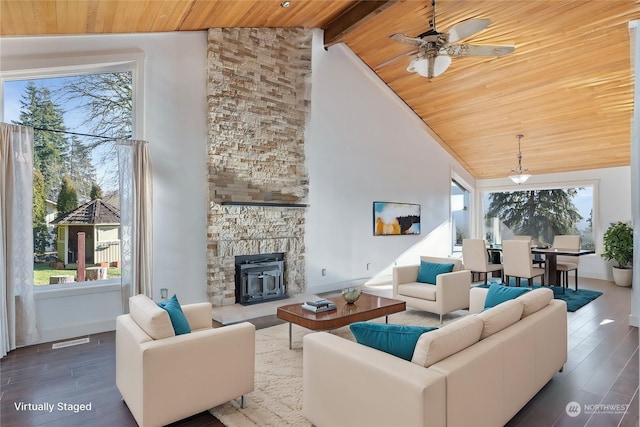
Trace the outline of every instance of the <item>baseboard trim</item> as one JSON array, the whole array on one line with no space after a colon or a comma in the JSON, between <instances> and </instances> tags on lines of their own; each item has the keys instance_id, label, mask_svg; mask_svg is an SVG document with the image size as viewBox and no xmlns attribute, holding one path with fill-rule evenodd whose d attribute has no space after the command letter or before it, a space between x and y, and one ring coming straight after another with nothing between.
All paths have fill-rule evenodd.
<instances>
[{"instance_id":1,"label":"baseboard trim","mask_svg":"<svg viewBox=\"0 0 640 427\"><path fill-rule=\"evenodd\" d=\"M57 328L45 329L39 329L40 339L32 344L38 344L74 338L87 335L111 331L115 330L115 319L106 319L104 320Z\"/></svg>"}]
</instances>

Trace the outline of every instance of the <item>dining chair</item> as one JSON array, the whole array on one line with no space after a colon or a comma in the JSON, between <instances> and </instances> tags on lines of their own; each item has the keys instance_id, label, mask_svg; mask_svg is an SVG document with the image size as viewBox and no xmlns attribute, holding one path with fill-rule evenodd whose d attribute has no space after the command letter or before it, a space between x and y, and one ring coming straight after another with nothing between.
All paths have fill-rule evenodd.
<instances>
[{"instance_id":1,"label":"dining chair","mask_svg":"<svg viewBox=\"0 0 640 427\"><path fill-rule=\"evenodd\" d=\"M543 268L544 260L540 255L535 254L531 254L531 260L533 264L534 264L538 267ZM515 240L523 240L528 241L532 243L533 239L531 236L517 235L516 235L512 238Z\"/></svg>"},{"instance_id":2,"label":"dining chair","mask_svg":"<svg viewBox=\"0 0 640 427\"><path fill-rule=\"evenodd\" d=\"M516 286L520 286L520 279L524 278L528 279L528 286L533 286L532 279L541 275L541 284L544 285L544 276L545 270L542 268L534 267L531 261L531 242L526 240L502 240L504 274L505 278L505 283L509 286L510 277L516 277Z\"/></svg>"},{"instance_id":3,"label":"dining chair","mask_svg":"<svg viewBox=\"0 0 640 427\"><path fill-rule=\"evenodd\" d=\"M575 289L577 292L578 286L578 276L579 256L563 256L559 255L557 258L557 270L560 274L561 281L561 285L568 289L569 283L569 272L575 270ZM553 247L560 249L580 250L581 243L579 235L554 235Z\"/></svg>"},{"instance_id":4,"label":"dining chair","mask_svg":"<svg viewBox=\"0 0 640 427\"><path fill-rule=\"evenodd\" d=\"M501 279L503 267L501 263L490 263L486 242L482 239L463 239L462 250L463 256L462 256L464 268L471 271L473 273L479 273L484 274L484 283L486 286L489 273L500 271Z\"/></svg>"}]
</instances>

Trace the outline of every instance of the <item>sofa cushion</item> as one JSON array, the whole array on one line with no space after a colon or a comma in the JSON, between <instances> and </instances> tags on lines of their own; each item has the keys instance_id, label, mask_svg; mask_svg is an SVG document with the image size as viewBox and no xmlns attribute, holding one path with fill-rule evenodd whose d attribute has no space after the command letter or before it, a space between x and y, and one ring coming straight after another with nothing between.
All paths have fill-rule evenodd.
<instances>
[{"instance_id":1,"label":"sofa cushion","mask_svg":"<svg viewBox=\"0 0 640 427\"><path fill-rule=\"evenodd\" d=\"M175 332L172 325L168 312L158 306L155 302L145 295L140 294L129 298L129 307L130 315L139 327L145 331L145 333L155 340L175 336Z\"/></svg>"},{"instance_id":2,"label":"sofa cushion","mask_svg":"<svg viewBox=\"0 0 640 427\"><path fill-rule=\"evenodd\" d=\"M554 296L553 290L546 288L537 288L530 292L524 294L516 298L524 304L524 309L522 315L523 318L529 315L538 311L546 306L553 300Z\"/></svg>"},{"instance_id":3,"label":"sofa cushion","mask_svg":"<svg viewBox=\"0 0 640 427\"><path fill-rule=\"evenodd\" d=\"M407 360L411 360L416 343L421 335L428 332L438 329L433 327L429 327L398 325L365 322L357 322L350 325L350 329L358 343L365 345Z\"/></svg>"},{"instance_id":4,"label":"sofa cushion","mask_svg":"<svg viewBox=\"0 0 640 427\"><path fill-rule=\"evenodd\" d=\"M481 336L480 337L481 340L496 333L517 322L520 320L523 312L524 307L524 303L515 299L504 302L486 310L476 316L483 320L484 324Z\"/></svg>"},{"instance_id":5,"label":"sofa cushion","mask_svg":"<svg viewBox=\"0 0 640 427\"><path fill-rule=\"evenodd\" d=\"M446 264L434 263L427 261L421 260L417 279L418 282L430 284L436 284L436 277L440 274L452 272L454 267L454 263Z\"/></svg>"},{"instance_id":6,"label":"sofa cushion","mask_svg":"<svg viewBox=\"0 0 640 427\"><path fill-rule=\"evenodd\" d=\"M464 269L462 261L460 258L446 257L424 256L420 256L420 260L433 263L444 264L454 264L453 271L460 271Z\"/></svg>"},{"instance_id":7,"label":"sofa cushion","mask_svg":"<svg viewBox=\"0 0 640 427\"><path fill-rule=\"evenodd\" d=\"M436 286L426 286L422 283L414 282L412 283L403 284L398 286L398 294L405 296L412 297L424 300L435 301L436 299Z\"/></svg>"},{"instance_id":8,"label":"sofa cushion","mask_svg":"<svg viewBox=\"0 0 640 427\"><path fill-rule=\"evenodd\" d=\"M186 334L191 332L191 329L187 319L183 312L175 294L169 300L158 303L158 306L163 309L166 310L169 315L172 326L176 335Z\"/></svg>"},{"instance_id":9,"label":"sofa cushion","mask_svg":"<svg viewBox=\"0 0 640 427\"><path fill-rule=\"evenodd\" d=\"M484 324L483 320L474 315L469 315L430 333L421 335L416 345L411 362L423 366L428 367L472 345L478 341L482 332Z\"/></svg>"},{"instance_id":10,"label":"sofa cushion","mask_svg":"<svg viewBox=\"0 0 640 427\"><path fill-rule=\"evenodd\" d=\"M491 284L485 300L484 307L485 309L493 307L501 303L509 300L514 299L523 294L530 291L532 288L516 287L510 287L502 285L496 284Z\"/></svg>"}]
</instances>

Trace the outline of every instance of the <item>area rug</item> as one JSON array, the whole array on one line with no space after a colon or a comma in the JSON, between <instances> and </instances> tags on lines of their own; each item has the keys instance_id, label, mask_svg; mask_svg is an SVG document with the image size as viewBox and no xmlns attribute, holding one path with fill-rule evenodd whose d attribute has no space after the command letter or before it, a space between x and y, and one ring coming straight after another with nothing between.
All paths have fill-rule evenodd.
<instances>
[{"instance_id":1,"label":"area rug","mask_svg":"<svg viewBox=\"0 0 640 427\"><path fill-rule=\"evenodd\" d=\"M293 350L288 349L288 324L283 324L256 331L255 390L247 395L247 408L240 409L239 401L232 401L211 409L210 412L227 427L308 426L312 425L302 416L302 340L305 335L313 332L293 324ZM410 325L439 326L439 316L410 308L407 312L393 314L389 316L389 323ZM353 341L353 337L347 326L330 332ZM452 313L445 316L445 325L467 314L466 310L459 313ZM375 322L384 322L384 318L379 318Z\"/></svg>"},{"instance_id":2,"label":"area rug","mask_svg":"<svg viewBox=\"0 0 640 427\"><path fill-rule=\"evenodd\" d=\"M581 308L602 295L602 292L584 289L579 289L576 291L570 288L566 288L563 294L563 287L557 286L550 286L552 287L545 286L545 288L549 288L553 290L554 294L554 298L565 301L567 305L567 312L574 312ZM541 287L540 283L534 283L533 289ZM489 285L481 285L477 287L489 287ZM511 282L511 286L515 286L515 281Z\"/></svg>"}]
</instances>

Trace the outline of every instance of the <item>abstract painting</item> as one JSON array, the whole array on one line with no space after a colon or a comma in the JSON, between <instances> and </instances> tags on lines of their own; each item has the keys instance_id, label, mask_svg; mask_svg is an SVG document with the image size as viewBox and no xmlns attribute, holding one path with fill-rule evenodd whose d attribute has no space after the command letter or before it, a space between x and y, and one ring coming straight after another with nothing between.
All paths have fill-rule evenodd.
<instances>
[{"instance_id":1,"label":"abstract painting","mask_svg":"<svg viewBox=\"0 0 640 427\"><path fill-rule=\"evenodd\" d=\"M420 234L420 205L416 204L374 201L373 205L374 236L385 235L411 235Z\"/></svg>"}]
</instances>

